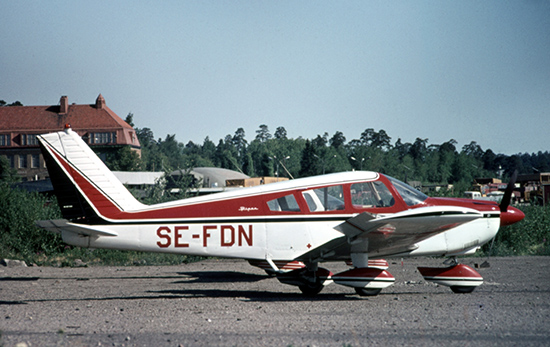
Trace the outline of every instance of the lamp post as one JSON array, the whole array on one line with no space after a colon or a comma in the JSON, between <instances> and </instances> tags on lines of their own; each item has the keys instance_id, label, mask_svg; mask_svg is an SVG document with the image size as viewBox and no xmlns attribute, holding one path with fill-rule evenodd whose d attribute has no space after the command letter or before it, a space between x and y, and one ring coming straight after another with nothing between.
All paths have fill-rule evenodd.
<instances>
[{"instance_id":1,"label":"lamp post","mask_svg":"<svg viewBox=\"0 0 550 347\"><path fill-rule=\"evenodd\" d=\"M360 171L362 171L362 167L363 163L365 160L364 156L362 159L361 157L360 166ZM349 158L355 161L356 161L358 160L354 157L352 156ZM369 156L368 158L370 158Z\"/></svg>"},{"instance_id":2,"label":"lamp post","mask_svg":"<svg viewBox=\"0 0 550 347\"><path fill-rule=\"evenodd\" d=\"M289 176L289 178L293 178L293 177L288 170L284 164L274 155L273 157L268 157L269 159L274 161L276 165L276 174L277 180L279 176L278 177L279 163L282 166ZM291 157L289 156L287 156L282 159L285 161Z\"/></svg>"},{"instance_id":3,"label":"lamp post","mask_svg":"<svg viewBox=\"0 0 550 347\"><path fill-rule=\"evenodd\" d=\"M290 158L290 156L287 156L283 158L283 162L281 162L279 161L282 166L286 172L290 179L294 179L294 178L287 168L286 167L286 160Z\"/></svg>"},{"instance_id":4,"label":"lamp post","mask_svg":"<svg viewBox=\"0 0 550 347\"><path fill-rule=\"evenodd\" d=\"M278 166L277 157L275 155L272 157L269 156L268 158L274 162L276 166L276 176L278 181Z\"/></svg>"}]
</instances>

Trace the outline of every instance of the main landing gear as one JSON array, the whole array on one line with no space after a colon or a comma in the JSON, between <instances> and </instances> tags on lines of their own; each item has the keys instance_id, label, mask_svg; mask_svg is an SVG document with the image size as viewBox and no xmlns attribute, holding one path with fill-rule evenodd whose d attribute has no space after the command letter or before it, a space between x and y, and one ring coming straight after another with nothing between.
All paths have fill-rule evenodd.
<instances>
[{"instance_id":1,"label":"main landing gear","mask_svg":"<svg viewBox=\"0 0 550 347\"><path fill-rule=\"evenodd\" d=\"M387 271L388 263L384 260L368 261L368 267L358 267L336 274L335 274L324 268L319 268L316 263L306 267L277 275L278 280L282 283L291 285L298 286L302 293L309 296L313 296L317 294L327 285L333 282L342 285L354 288L357 294L361 296L374 296L379 294L383 288L390 286L395 282L395 278Z\"/></svg>"},{"instance_id":2,"label":"main landing gear","mask_svg":"<svg viewBox=\"0 0 550 347\"><path fill-rule=\"evenodd\" d=\"M354 268L337 274L332 277L335 283L354 288L357 294L361 296L374 296L379 294L382 289L394 284L395 278L389 272L384 269L371 267L364 267L360 268Z\"/></svg>"},{"instance_id":3,"label":"main landing gear","mask_svg":"<svg viewBox=\"0 0 550 347\"><path fill-rule=\"evenodd\" d=\"M325 285L332 283L332 278L333 273L324 268L319 268L316 263L310 265L310 266L277 275L277 279L282 283L291 285L298 286L304 295L309 296L315 296L323 289Z\"/></svg>"}]
</instances>

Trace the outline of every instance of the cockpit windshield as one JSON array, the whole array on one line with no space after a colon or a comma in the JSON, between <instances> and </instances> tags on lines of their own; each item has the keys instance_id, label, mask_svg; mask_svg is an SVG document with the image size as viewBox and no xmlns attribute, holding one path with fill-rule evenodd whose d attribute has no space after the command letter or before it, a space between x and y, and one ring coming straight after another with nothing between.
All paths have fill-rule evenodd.
<instances>
[{"instance_id":1,"label":"cockpit windshield","mask_svg":"<svg viewBox=\"0 0 550 347\"><path fill-rule=\"evenodd\" d=\"M394 186L405 202L409 206L413 206L421 203L425 201L428 197L428 196L407 184L400 181L392 177L385 175L391 182Z\"/></svg>"}]
</instances>

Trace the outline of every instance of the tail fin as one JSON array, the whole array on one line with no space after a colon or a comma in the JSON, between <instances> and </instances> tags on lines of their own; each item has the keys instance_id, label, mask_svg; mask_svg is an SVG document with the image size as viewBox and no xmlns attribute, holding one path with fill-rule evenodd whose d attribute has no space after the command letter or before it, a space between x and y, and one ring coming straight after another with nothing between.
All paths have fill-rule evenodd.
<instances>
[{"instance_id":1,"label":"tail fin","mask_svg":"<svg viewBox=\"0 0 550 347\"><path fill-rule=\"evenodd\" d=\"M45 159L50 177L64 218L69 220L84 219L92 223L97 220L112 217L121 212L143 208L145 206L135 199L116 177L78 135L69 128L64 131L37 136Z\"/></svg>"}]
</instances>

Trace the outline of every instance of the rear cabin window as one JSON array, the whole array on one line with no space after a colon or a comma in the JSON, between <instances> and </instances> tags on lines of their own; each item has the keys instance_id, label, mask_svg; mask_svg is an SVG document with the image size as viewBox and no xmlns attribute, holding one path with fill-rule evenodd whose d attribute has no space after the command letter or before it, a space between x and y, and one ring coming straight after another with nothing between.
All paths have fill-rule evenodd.
<instances>
[{"instance_id":1,"label":"rear cabin window","mask_svg":"<svg viewBox=\"0 0 550 347\"><path fill-rule=\"evenodd\" d=\"M389 189L380 181L374 181L372 182L365 182L353 184L351 186L351 196L352 202L355 208L372 208L389 207L394 205L395 201Z\"/></svg>"},{"instance_id":2,"label":"rear cabin window","mask_svg":"<svg viewBox=\"0 0 550 347\"><path fill-rule=\"evenodd\" d=\"M344 197L343 192L343 187L340 185L336 186L326 187L322 188L309 190L303 192L304 199L306 200L308 207L311 212L319 212L341 210L345 209Z\"/></svg>"},{"instance_id":3,"label":"rear cabin window","mask_svg":"<svg viewBox=\"0 0 550 347\"><path fill-rule=\"evenodd\" d=\"M271 211L292 212L300 212L300 209L294 195L290 194L279 198L268 201L267 204Z\"/></svg>"}]
</instances>

